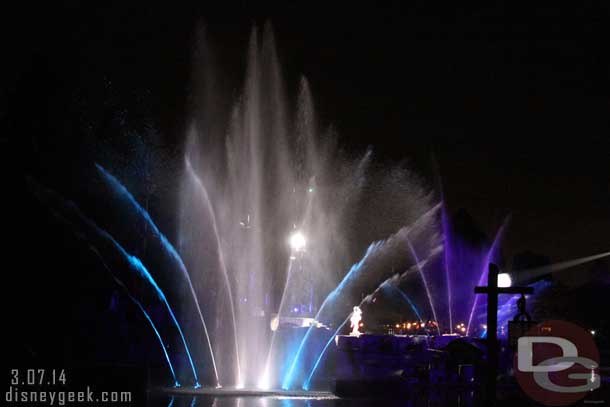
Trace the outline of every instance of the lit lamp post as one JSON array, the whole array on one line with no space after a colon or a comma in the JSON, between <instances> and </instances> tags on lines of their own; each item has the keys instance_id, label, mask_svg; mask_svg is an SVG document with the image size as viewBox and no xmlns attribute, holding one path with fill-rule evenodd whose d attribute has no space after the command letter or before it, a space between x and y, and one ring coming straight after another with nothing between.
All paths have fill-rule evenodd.
<instances>
[{"instance_id":1,"label":"lit lamp post","mask_svg":"<svg viewBox=\"0 0 610 407\"><path fill-rule=\"evenodd\" d=\"M521 287L511 286L511 280L509 274L500 274L498 266L490 262L488 274L488 282L487 286L477 286L474 290L475 294L483 294L487 296L487 340L488 368L486 383L487 393L486 397L492 404L496 396L496 380L498 365L497 317L498 309L498 298L499 294L530 294L534 291L532 287Z\"/></svg>"}]
</instances>

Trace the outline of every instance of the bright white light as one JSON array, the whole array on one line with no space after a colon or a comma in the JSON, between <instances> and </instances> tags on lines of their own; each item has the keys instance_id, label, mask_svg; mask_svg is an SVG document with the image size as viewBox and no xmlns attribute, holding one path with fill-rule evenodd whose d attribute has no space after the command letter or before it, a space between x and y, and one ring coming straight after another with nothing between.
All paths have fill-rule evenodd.
<instances>
[{"instance_id":1,"label":"bright white light","mask_svg":"<svg viewBox=\"0 0 610 407\"><path fill-rule=\"evenodd\" d=\"M595 336L596 332L595 330L592 330L590 331L591 335Z\"/></svg>"},{"instance_id":2,"label":"bright white light","mask_svg":"<svg viewBox=\"0 0 610 407\"><path fill-rule=\"evenodd\" d=\"M510 275L506 273L500 273L502 274L498 274L498 287L509 287L512 285L512 281Z\"/></svg>"},{"instance_id":3,"label":"bright white light","mask_svg":"<svg viewBox=\"0 0 610 407\"><path fill-rule=\"evenodd\" d=\"M268 371L265 371L262 376L262 378L259 382L257 386L260 389L265 390L269 390L270 388L270 384L269 375Z\"/></svg>"},{"instance_id":4,"label":"bright white light","mask_svg":"<svg viewBox=\"0 0 610 407\"><path fill-rule=\"evenodd\" d=\"M306 241L305 237L302 233L297 231L291 235L290 240L289 242L292 249L298 252L303 251L306 245Z\"/></svg>"}]
</instances>

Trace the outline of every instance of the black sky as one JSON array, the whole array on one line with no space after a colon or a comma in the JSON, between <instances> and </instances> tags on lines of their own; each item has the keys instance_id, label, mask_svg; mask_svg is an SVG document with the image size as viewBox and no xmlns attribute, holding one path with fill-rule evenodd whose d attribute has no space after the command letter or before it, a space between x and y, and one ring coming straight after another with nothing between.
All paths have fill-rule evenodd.
<instances>
[{"instance_id":1,"label":"black sky","mask_svg":"<svg viewBox=\"0 0 610 407\"><path fill-rule=\"evenodd\" d=\"M73 144L86 143L85 130L97 131L119 112L130 122L153 122L170 144L180 141L191 66L192 38L197 22L205 22L220 67L237 94L243 73L245 49L252 25L272 21L288 83L295 89L300 74L308 77L322 122L335 124L345 148L356 153L371 144L381 160L406 160L434 186L438 167L450 209L467 208L487 234L492 234L509 212L513 217L504 248L509 255L527 249L561 260L610 250L610 175L608 5L602 2L471 2L464 7L427 1L372 3L318 3L289 1L237 2L219 7L196 1L158 5L148 2L103 2L99 7L76 1L41 5L25 4L2 12L2 57L0 99L2 127L3 171L27 173L32 165L32 134L60 160L75 160L79 150Z\"/></svg>"}]
</instances>

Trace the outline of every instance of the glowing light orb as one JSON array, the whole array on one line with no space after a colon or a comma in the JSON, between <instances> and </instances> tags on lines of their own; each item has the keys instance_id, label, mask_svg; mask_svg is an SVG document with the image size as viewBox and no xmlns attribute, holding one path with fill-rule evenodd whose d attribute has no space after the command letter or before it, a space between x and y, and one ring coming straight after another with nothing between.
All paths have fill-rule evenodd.
<instances>
[{"instance_id":1,"label":"glowing light orb","mask_svg":"<svg viewBox=\"0 0 610 407\"><path fill-rule=\"evenodd\" d=\"M502 274L498 274L498 287L509 287L512 285L512 281L510 275L506 273L500 273Z\"/></svg>"},{"instance_id":2,"label":"glowing light orb","mask_svg":"<svg viewBox=\"0 0 610 407\"><path fill-rule=\"evenodd\" d=\"M297 252L302 251L303 251L306 245L306 241L305 237L302 233L297 231L290 236L290 241L289 239L290 247Z\"/></svg>"}]
</instances>

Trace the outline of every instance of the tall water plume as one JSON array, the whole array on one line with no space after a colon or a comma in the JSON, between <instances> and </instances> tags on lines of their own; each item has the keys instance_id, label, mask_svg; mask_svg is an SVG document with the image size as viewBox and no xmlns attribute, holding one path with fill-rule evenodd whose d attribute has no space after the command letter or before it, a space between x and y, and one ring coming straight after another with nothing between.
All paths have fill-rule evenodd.
<instances>
[{"instance_id":1,"label":"tall water plume","mask_svg":"<svg viewBox=\"0 0 610 407\"><path fill-rule=\"evenodd\" d=\"M252 30L246 55L246 71L241 94L228 104L218 84L215 67L207 67L213 58L205 35L201 36L198 58L209 63L196 64L193 83L197 84L192 101L185 153L185 168L181 191L179 247L204 305L206 318L215 330L213 348L217 357L221 382L244 386L260 385L261 376L272 376L276 382L286 360L277 360L275 334L269 328L269 321L278 314L283 317L314 317L323 300L342 279L345 273L371 241L382 239L412 223L431 208L431 198L420 182L401 165L390 169L371 167L371 150L354 157L340 151L333 129L324 130L316 117L314 99L307 79L302 76L293 92L284 85L272 30L267 24L260 39L258 28ZM413 243L425 259L429 245L421 239ZM403 264L406 251L395 247ZM371 282L387 277L367 275Z\"/></svg>"}]
</instances>

